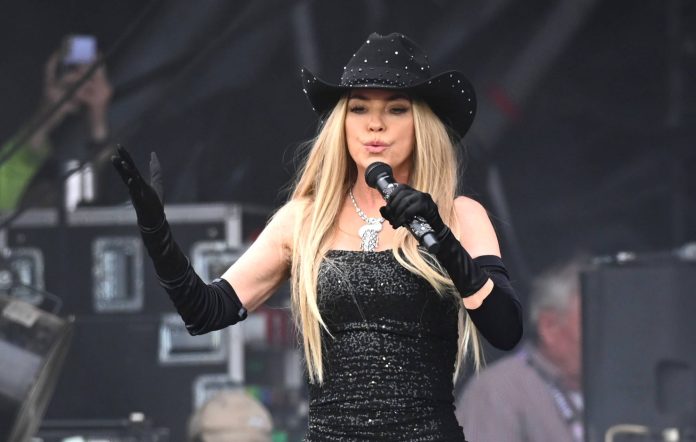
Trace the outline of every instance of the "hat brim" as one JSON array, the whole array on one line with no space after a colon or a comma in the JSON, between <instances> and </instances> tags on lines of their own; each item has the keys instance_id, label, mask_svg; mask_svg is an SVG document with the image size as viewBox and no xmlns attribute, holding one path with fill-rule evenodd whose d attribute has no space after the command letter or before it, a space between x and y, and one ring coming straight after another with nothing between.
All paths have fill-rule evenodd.
<instances>
[{"instance_id":1,"label":"hat brim","mask_svg":"<svg viewBox=\"0 0 696 442\"><path fill-rule=\"evenodd\" d=\"M477 103L474 89L470 82L460 71L448 71L434 76L421 82L405 87L395 85L373 84L366 84L347 86L332 84L319 78L305 67L301 72L302 87L315 112L323 118L330 112L342 96L352 89L361 88L389 89L406 91L408 93L425 101L442 121L446 125L452 129L457 137L463 137L470 128L476 113Z\"/></svg>"}]
</instances>

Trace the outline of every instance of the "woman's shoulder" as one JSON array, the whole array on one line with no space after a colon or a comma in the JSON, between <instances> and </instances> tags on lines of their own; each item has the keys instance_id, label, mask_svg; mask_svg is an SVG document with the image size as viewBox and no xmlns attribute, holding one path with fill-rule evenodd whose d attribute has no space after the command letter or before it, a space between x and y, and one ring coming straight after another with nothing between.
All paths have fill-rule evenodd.
<instances>
[{"instance_id":1,"label":"woman's shoulder","mask_svg":"<svg viewBox=\"0 0 696 442\"><path fill-rule=\"evenodd\" d=\"M467 251L474 257L482 255L493 255L500 256L499 246L496 233L487 211L481 203L469 197L463 196L457 196L454 201L454 207L459 235L459 240Z\"/></svg>"},{"instance_id":2,"label":"woman's shoulder","mask_svg":"<svg viewBox=\"0 0 696 442\"><path fill-rule=\"evenodd\" d=\"M458 216L464 216L470 218L479 218L483 217L488 218L488 213L484 206L481 203L474 199L466 196L457 196L454 200L454 209Z\"/></svg>"},{"instance_id":3,"label":"woman's shoulder","mask_svg":"<svg viewBox=\"0 0 696 442\"><path fill-rule=\"evenodd\" d=\"M297 223L303 219L306 213L306 209L310 203L309 198L296 198L288 201L279 208L273 215L269 221L267 228L273 232L274 236L278 236L284 244L288 245L292 243L291 238L296 229Z\"/></svg>"},{"instance_id":4,"label":"woman's shoulder","mask_svg":"<svg viewBox=\"0 0 696 442\"><path fill-rule=\"evenodd\" d=\"M273 220L278 219L284 224L288 223L293 224L297 219L301 219L310 203L310 199L306 197L296 198L289 200L279 208L273 216Z\"/></svg>"}]
</instances>

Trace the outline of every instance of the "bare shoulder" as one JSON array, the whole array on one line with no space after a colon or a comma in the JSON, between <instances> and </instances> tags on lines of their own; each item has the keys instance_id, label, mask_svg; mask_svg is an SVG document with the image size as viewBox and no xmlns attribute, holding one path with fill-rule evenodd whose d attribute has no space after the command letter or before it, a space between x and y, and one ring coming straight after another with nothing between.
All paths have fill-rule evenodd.
<instances>
[{"instance_id":1,"label":"bare shoulder","mask_svg":"<svg viewBox=\"0 0 696 442\"><path fill-rule=\"evenodd\" d=\"M251 311L263 303L289 276L292 251L292 237L296 226L300 221L306 202L294 200L285 204L275 213L257 238L234 264L222 275L232 286L245 307Z\"/></svg>"},{"instance_id":2,"label":"bare shoulder","mask_svg":"<svg viewBox=\"0 0 696 442\"><path fill-rule=\"evenodd\" d=\"M300 198L298 199L292 199L288 201L282 206L278 210L274 216L274 217L281 216L285 218L293 218L300 215L305 209L309 203L309 198Z\"/></svg>"},{"instance_id":3,"label":"bare shoulder","mask_svg":"<svg viewBox=\"0 0 696 442\"><path fill-rule=\"evenodd\" d=\"M483 217L488 218L487 212L483 205L474 199L464 196L457 196L454 201L454 206L458 216L461 217L472 220Z\"/></svg>"},{"instance_id":4,"label":"bare shoulder","mask_svg":"<svg viewBox=\"0 0 696 442\"><path fill-rule=\"evenodd\" d=\"M280 244L289 251L292 245L292 237L298 224L303 217L307 206L310 202L306 199L294 199L289 201L276 211L269 221L265 230L273 237L274 241Z\"/></svg>"},{"instance_id":5,"label":"bare shoulder","mask_svg":"<svg viewBox=\"0 0 696 442\"><path fill-rule=\"evenodd\" d=\"M487 211L484 206L474 199L463 196L460 196L454 199L454 208L458 225L459 235L459 239L463 246L468 252L473 257L484 255L493 255L500 256L500 250L496 233Z\"/></svg>"},{"instance_id":6,"label":"bare shoulder","mask_svg":"<svg viewBox=\"0 0 696 442\"><path fill-rule=\"evenodd\" d=\"M287 202L277 210L271 219L271 222L276 222L286 226L293 225L296 219L300 217L304 211L305 207L310 203L304 198L302 199L294 199Z\"/></svg>"}]
</instances>

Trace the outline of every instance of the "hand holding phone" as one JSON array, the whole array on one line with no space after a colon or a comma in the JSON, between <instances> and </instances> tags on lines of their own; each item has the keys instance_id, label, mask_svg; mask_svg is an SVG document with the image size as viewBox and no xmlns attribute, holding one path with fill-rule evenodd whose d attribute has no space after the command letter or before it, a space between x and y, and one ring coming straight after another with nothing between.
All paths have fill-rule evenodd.
<instances>
[{"instance_id":1,"label":"hand holding phone","mask_svg":"<svg viewBox=\"0 0 696 442\"><path fill-rule=\"evenodd\" d=\"M67 67L69 66L84 65L93 63L96 59L97 55L97 46L96 37L89 35L71 35L65 38L63 46L63 51L62 64Z\"/></svg>"},{"instance_id":2,"label":"hand holding phone","mask_svg":"<svg viewBox=\"0 0 696 442\"><path fill-rule=\"evenodd\" d=\"M87 73L91 64L97 62L98 58L97 42L96 37L89 35L69 35L62 40L62 44L49 58L45 66L44 81L44 100L41 106L50 106L64 98L71 87ZM78 90L73 92L69 100L65 102L46 123L46 131L50 131L54 127L62 122L65 116L83 109L88 120L92 139L97 140L103 140L108 134L108 129L106 117L112 93L112 88L107 76L105 66L99 66L81 86Z\"/></svg>"},{"instance_id":3,"label":"hand holding phone","mask_svg":"<svg viewBox=\"0 0 696 442\"><path fill-rule=\"evenodd\" d=\"M96 61L97 55L97 46L96 37L89 35L70 35L65 37L59 51L59 61L56 67L55 75L57 79L61 79L81 66L86 66Z\"/></svg>"}]
</instances>

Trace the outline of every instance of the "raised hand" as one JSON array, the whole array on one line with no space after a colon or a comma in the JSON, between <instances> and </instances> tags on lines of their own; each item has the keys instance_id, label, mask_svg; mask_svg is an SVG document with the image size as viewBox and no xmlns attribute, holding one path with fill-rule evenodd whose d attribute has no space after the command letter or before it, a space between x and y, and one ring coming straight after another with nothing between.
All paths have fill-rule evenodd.
<instances>
[{"instance_id":1,"label":"raised hand","mask_svg":"<svg viewBox=\"0 0 696 442\"><path fill-rule=\"evenodd\" d=\"M128 188L133 205L136 211L144 244L153 263L160 283L166 290L180 315L184 320L190 334L196 335L223 328L245 319L248 313L231 285L223 279L218 279L209 284L205 284L193 269L188 259L175 241L165 216L162 201L162 179L159 161L155 153L151 153L150 166L150 183L145 182L131 157L125 148L118 146L117 153L111 159L114 166Z\"/></svg>"},{"instance_id":2,"label":"raised hand","mask_svg":"<svg viewBox=\"0 0 696 442\"><path fill-rule=\"evenodd\" d=\"M113 93L113 89L108 79L104 66L100 66L94 72L74 93L72 97L50 116L38 130L34 138L37 145L44 144L50 132L62 122L66 116L84 108L89 127L91 140L95 142L101 142L108 138L109 132L107 115ZM78 65L66 72L59 73L59 67L61 63L62 49L57 49L49 58L44 67L44 76L43 99L40 110L55 105L58 101L63 99L68 90L73 87L75 83L83 77L90 68L87 64Z\"/></svg>"},{"instance_id":3,"label":"raised hand","mask_svg":"<svg viewBox=\"0 0 696 442\"><path fill-rule=\"evenodd\" d=\"M144 180L127 150L119 144L116 154L110 160L128 188L131 200L137 215L139 225L145 229L157 229L165 220L162 198L162 191L163 187L160 164L156 154L152 151L150 162L150 174L151 180L149 184Z\"/></svg>"},{"instance_id":4,"label":"raised hand","mask_svg":"<svg viewBox=\"0 0 696 442\"><path fill-rule=\"evenodd\" d=\"M108 138L108 110L113 93L113 89L107 77L105 66L101 66L96 69L92 75L76 93L76 97L84 107L86 111L86 116L89 124L92 140L96 142L102 141ZM84 65L78 68L82 76L90 66Z\"/></svg>"}]
</instances>

